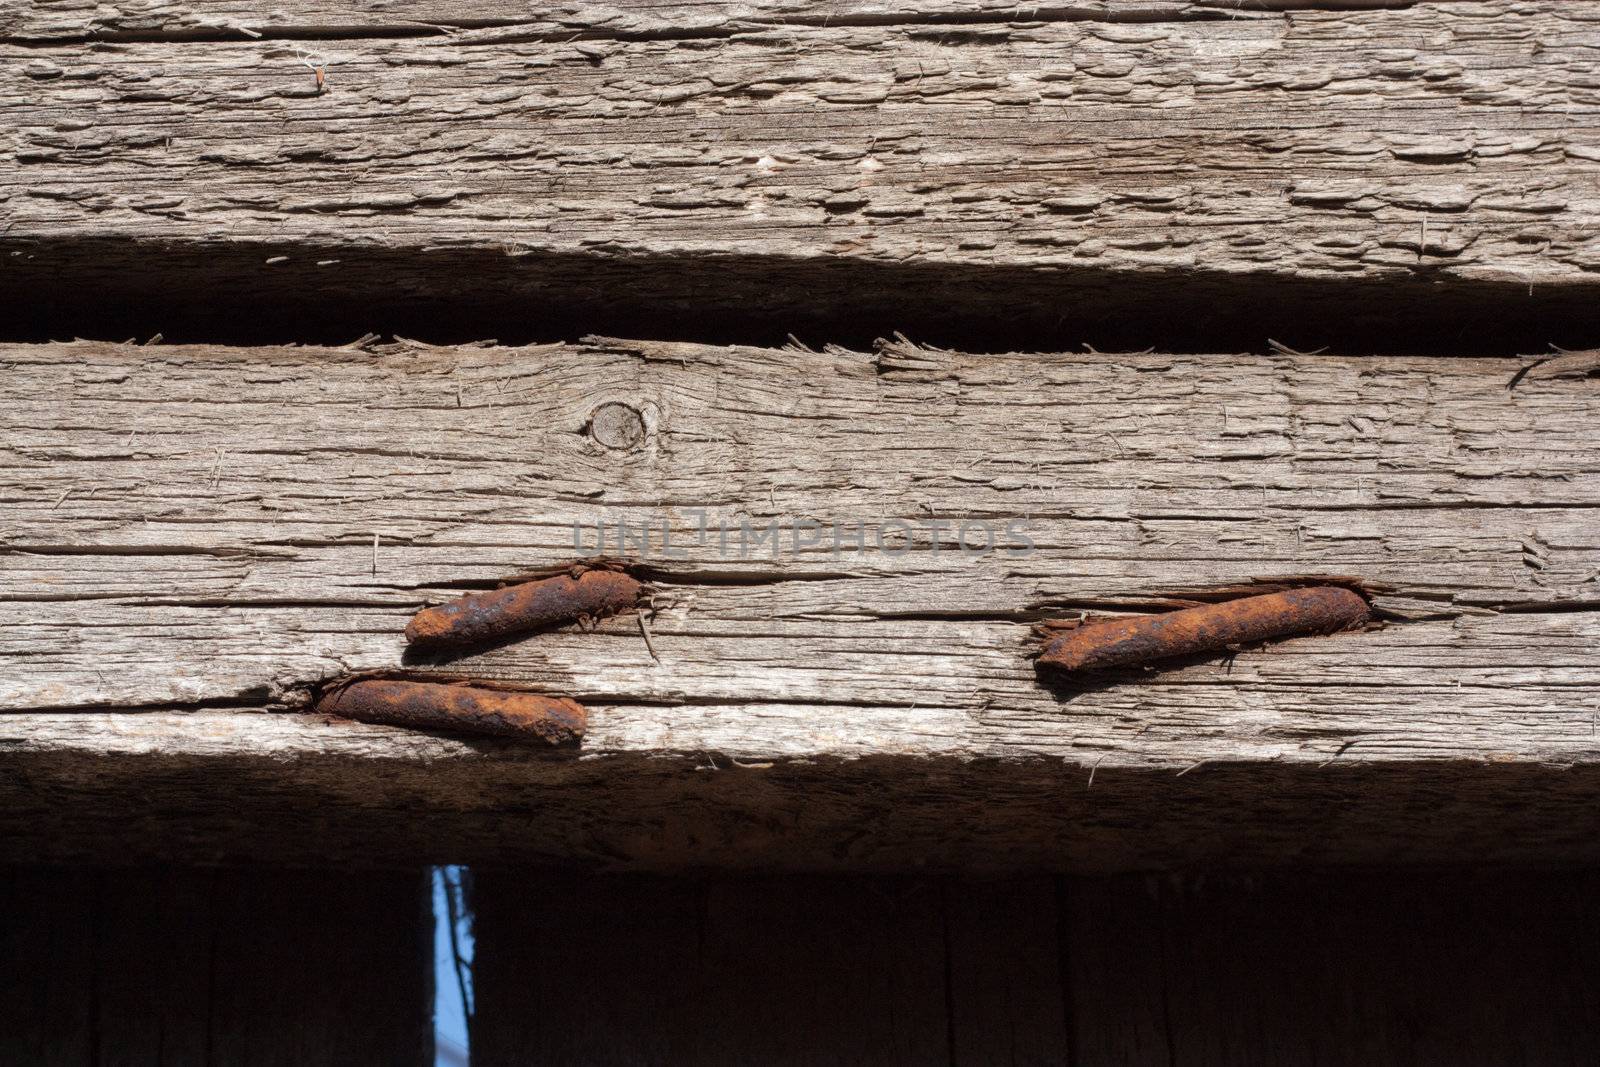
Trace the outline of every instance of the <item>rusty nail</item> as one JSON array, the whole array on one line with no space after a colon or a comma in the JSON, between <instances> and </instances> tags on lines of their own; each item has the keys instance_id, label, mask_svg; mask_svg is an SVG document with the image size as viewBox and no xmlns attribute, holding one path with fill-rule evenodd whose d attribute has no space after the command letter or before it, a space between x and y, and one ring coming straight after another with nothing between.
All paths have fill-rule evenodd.
<instances>
[{"instance_id":1,"label":"rusty nail","mask_svg":"<svg viewBox=\"0 0 1600 1067\"><path fill-rule=\"evenodd\" d=\"M1315 586L1237 599L1154 615L1144 615L1089 623L1051 640L1037 662L1043 666L1069 672L1087 672L1136 666L1181 656L1218 652L1239 645L1306 634L1326 634L1357 627L1370 617L1370 606L1360 594L1342 586Z\"/></svg>"},{"instance_id":2,"label":"rusty nail","mask_svg":"<svg viewBox=\"0 0 1600 1067\"><path fill-rule=\"evenodd\" d=\"M627 574L607 569L590 569L574 577L565 575L513 585L485 593L467 595L451 603L424 609L416 614L404 630L407 642L420 646L458 646L484 643L589 619L597 619L635 608L643 594L644 585Z\"/></svg>"},{"instance_id":3,"label":"rusty nail","mask_svg":"<svg viewBox=\"0 0 1600 1067\"><path fill-rule=\"evenodd\" d=\"M411 728L535 740L554 745L578 741L585 733L587 716L585 708L568 698L458 684L379 679L365 679L332 686L320 696L315 711L352 720Z\"/></svg>"}]
</instances>

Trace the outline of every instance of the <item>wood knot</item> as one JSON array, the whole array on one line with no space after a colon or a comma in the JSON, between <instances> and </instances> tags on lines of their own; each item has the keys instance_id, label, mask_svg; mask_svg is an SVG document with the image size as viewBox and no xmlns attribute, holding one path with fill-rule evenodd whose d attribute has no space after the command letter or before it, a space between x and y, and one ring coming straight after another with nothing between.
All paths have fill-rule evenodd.
<instances>
[{"instance_id":1,"label":"wood knot","mask_svg":"<svg viewBox=\"0 0 1600 1067\"><path fill-rule=\"evenodd\" d=\"M594 439L606 448L617 450L630 450L638 448L644 440L646 431L644 418L638 410L626 404L618 402L607 402L596 408L590 417L589 430Z\"/></svg>"}]
</instances>

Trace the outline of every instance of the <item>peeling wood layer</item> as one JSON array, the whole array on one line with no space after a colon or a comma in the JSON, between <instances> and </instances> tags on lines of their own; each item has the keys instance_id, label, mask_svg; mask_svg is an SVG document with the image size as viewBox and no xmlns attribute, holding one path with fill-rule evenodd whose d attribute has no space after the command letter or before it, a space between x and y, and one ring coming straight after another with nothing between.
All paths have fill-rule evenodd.
<instances>
[{"instance_id":1,"label":"peeling wood layer","mask_svg":"<svg viewBox=\"0 0 1600 1067\"><path fill-rule=\"evenodd\" d=\"M295 827L341 842L371 820L397 856L416 856L434 830L471 857L578 858L621 865L910 863L919 850L947 862L1121 869L1204 857L1445 858L1457 847L1490 857L1593 859L1600 629L1593 379L1518 376L1533 360L1050 354L975 357L894 342L871 354L598 340L524 348L234 349L89 343L0 347L0 479L8 504L0 541L1 756L17 856L67 853L96 834L81 813L114 797L204 853L272 812L253 838L291 851ZM310 687L347 673L398 668L416 609L543 571L597 545L602 522L607 554L634 556L655 588L651 649L633 616L545 633L426 668L432 673L571 696L591 710L586 738L573 754L537 757L499 745L326 720L300 711ZM1032 624L1082 611L1103 615L1174 607L1313 575L1362 577L1373 591L1379 630L1298 639L1063 691L1040 687L1029 658ZM59 846L21 828L58 805ZM614 409L634 411L637 432L617 433Z\"/></svg>"},{"instance_id":2,"label":"peeling wood layer","mask_svg":"<svg viewBox=\"0 0 1600 1067\"><path fill-rule=\"evenodd\" d=\"M352 5L288 7L282 20L355 29L333 40L0 42L0 154L16 163L0 177L0 224L13 283L58 300L69 277L106 292L157 297L225 252L227 285L263 296L330 290L442 301L463 287L476 299L644 308L854 306L920 299L899 273L909 262L1019 309L1045 302L1076 318L1111 300L1148 314L1216 313L1205 289L1229 278L1400 286L1411 297L1492 285L1501 312L1524 314L1513 294L1578 310L1600 267L1600 137L1591 56L1600 39L1600 4L1503 2L1357 10L1341 5L1272 11L1180 4L1048 9L1038 21L999 21L993 8L931 8L923 25L884 7L811 25L779 25L793 10L739 5L754 29L717 5L633 5L610 14L618 26L705 22L725 30L707 37L642 31L608 40L573 39L609 19L585 7L557 17L562 32L494 24L509 13L490 4L449 33ZM202 17L180 6L83 12L35 3L21 6L13 36L69 37L197 25ZM1156 299L1174 278L1189 286L1165 304ZM226 4L203 17L231 24Z\"/></svg>"}]
</instances>

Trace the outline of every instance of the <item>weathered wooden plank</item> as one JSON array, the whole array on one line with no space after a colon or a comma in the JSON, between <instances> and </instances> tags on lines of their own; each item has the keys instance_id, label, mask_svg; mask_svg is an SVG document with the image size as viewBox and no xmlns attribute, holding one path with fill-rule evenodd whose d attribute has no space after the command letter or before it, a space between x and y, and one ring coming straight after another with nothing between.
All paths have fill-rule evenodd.
<instances>
[{"instance_id":1,"label":"weathered wooden plank","mask_svg":"<svg viewBox=\"0 0 1600 1067\"><path fill-rule=\"evenodd\" d=\"M0 970L0 1056L8 1063L83 1065L230 1063L231 1064L431 1064L431 928L421 883L415 874L369 873L347 868L322 872L106 871L10 868L0 871L0 954L7 962Z\"/></svg>"},{"instance_id":2,"label":"weathered wooden plank","mask_svg":"<svg viewBox=\"0 0 1600 1067\"><path fill-rule=\"evenodd\" d=\"M1378 321L1363 337L1419 316L1470 343L1502 320L1547 331L1559 312L1581 316L1600 260L1600 135L1588 55L1597 43L1599 5L1581 2L1419 4L1399 10L1198 9L1193 4L1146 5L1109 16L1093 6L1048 9L1031 22L993 8L937 5L923 23L903 9L841 5L811 15L814 25L757 25L789 18L785 7L632 6L552 15L564 31L500 4L453 16L489 28L439 35L425 13L376 16L368 6L289 5L286 24L304 20L306 40L0 43L0 151L18 164L0 176L5 268L29 313L56 303L88 313L99 302L154 299L168 320L205 313L193 301L173 301L178 281L204 282L235 321L243 291L254 304L358 299L434 308L467 298L513 324L513 308L614 314L738 308L747 316L897 308L902 316L944 312L954 296L987 315L1137 334L1114 320L1232 320L1241 306L1289 308L1281 322L1330 298L1343 310L1307 327L1339 333L1361 317ZM24 5L13 36L165 32L161 27L249 22L248 12L156 5L135 10ZM602 29L612 17L654 28L629 34ZM574 40L591 23L607 40Z\"/></svg>"},{"instance_id":3,"label":"weathered wooden plank","mask_svg":"<svg viewBox=\"0 0 1600 1067\"><path fill-rule=\"evenodd\" d=\"M195 848L345 846L360 820L376 820L396 855L409 855L430 824L451 849L669 866L706 851L736 863L893 864L932 850L986 865L1126 866L1206 852L1386 856L1401 843L1425 853L1468 839L1497 854L1586 854L1588 771L1595 761L1599 559L1592 520L1600 463L1587 429L1591 382L1530 377L1508 390L1519 361L1150 356L967 356L894 344L873 355L599 341L575 347L356 350L7 346L0 386L0 475L8 505L0 570L3 742L21 777L10 811L54 827L16 840L16 849L69 847L75 833L48 814L147 790L152 819L205 822ZM576 760L276 713L342 672L401 666L403 622L419 604L573 557L573 528L623 521L656 529L642 556L657 584L653 660L632 618L546 635L429 668L571 694L592 707L591 730ZM1299 641L1071 692L1041 688L1027 659L1032 622L1081 610L1142 610L1206 588L1310 572L1356 575L1383 585L1381 630ZM1244 768L1203 810L1231 801L1264 817L1286 778L1305 773L1284 804L1356 795L1350 821L1311 843L1293 828L1241 825L1220 839L1168 829L1137 842L1129 831L1171 787L1211 779L1213 764ZM862 833L866 780L896 802L948 788L889 837ZM194 776L287 820L282 832L199 811ZM955 543L962 520L1028 537L1032 552L961 553ZM568 789L536 835L470 823ZM1472 816L1453 828L1382 809L1408 790ZM619 402L640 413L643 436L610 438L594 412ZM1095 776L1091 818L1057 805ZM617 811L646 811L673 831L655 840ZM781 536L741 552L739 540L774 520ZM693 840L692 811L710 819L707 840ZM1496 787L1533 808L1509 812ZM1503 779L1480 761L1512 761Z\"/></svg>"},{"instance_id":4,"label":"weathered wooden plank","mask_svg":"<svg viewBox=\"0 0 1600 1067\"><path fill-rule=\"evenodd\" d=\"M1392 871L1379 874L1074 881L1067 895L1078 1062L1101 1064L1365 1064L1382 1060L1429 1064L1586 1063L1595 1059L1598 941L1591 913L1592 876L1455 872L1397 877Z\"/></svg>"},{"instance_id":5,"label":"weathered wooden plank","mask_svg":"<svg viewBox=\"0 0 1600 1067\"><path fill-rule=\"evenodd\" d=\"M594 635L558 633L465 661L475 672L562 684L590 698L849 701L894 706L913 675L929 704L967 708L998 703L1050 706L1023 661L1027 622L1081 608L1142 609L1213 586L1306 573L1355 574L1386 589L1376 602L1396 623L1375 634L1290 643L1234 662L1164 675L1165 681L1339 682L1492 687L1543 680L1585 685L1598 554L1589 514L1600 495L1600 460L1586 431L1592 388L1585 382L1530 380L1508 391L1515 361L1143 356L965 356L892 345L875 355L601 342L522 349L254 350L12 345L0 393L10 495L3 590L14 614L4 649L18 659L3 692L12 709L263 699L341 671L397 665L401 622L418 604L564 560L594 548L600 523L615 554L619 522L650 538L621 546L655 569L662 664L653 666L631 620L610 620ZM608 448L594 436L593 413L618 402L640 413L646 432L631 448Z\"/></svg>"},{"instance_id":6,"label":"weathered wooden plank","mask_svg":"<svg viewBox=\"0 0 1600 1067\"><path fill-rule=\"evenodd\" d=\"M289 0L266 9L236 0L208 0L202 11L185 4L153 0L122 6L107 3L90 9L76 0L20 0L0 15L0 37L29 41L190 39L337 38L365 35L421 36L482 31L473 39L562 35L562 39L700 34L725 35L766 26L836 26L926 23L948 25L1002 21L1084 21L1110 24L1232 19L1307 8L1358 10L1408 6L1410 0L1101 0L1024 9L991 0L821 0L812 3L795 0L626 0L622 4L571 3L534 9L504 0L476 0L469 5L429 2L410 3L401 13L382 0ZM1434 4L1477 2L1482 0L1434 0Z\"/></svg>"}]
</instances>

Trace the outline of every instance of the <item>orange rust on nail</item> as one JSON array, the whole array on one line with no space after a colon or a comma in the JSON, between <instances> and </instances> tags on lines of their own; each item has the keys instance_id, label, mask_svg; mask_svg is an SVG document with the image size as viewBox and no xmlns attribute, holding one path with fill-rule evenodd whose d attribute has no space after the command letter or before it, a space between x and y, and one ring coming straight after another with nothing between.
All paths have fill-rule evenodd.
<instances>
[{"instance_id":1,"label":"orange rust on nail","mask_svg":"<svg viewBox=\"0 0 1600 1067\"><path fill-rule=\"evenodd\" d=\"M325 691L316 704L316 712L359 721L412 728L534 740L554 745L578 741L586 732L587 710L569 698L456 684L366 678L334 686Z\"/></svg>"},{"instance_id":2,"label":"orange rust on nail","mask_svg":"<svg viewBox=\"0 0 1600 1067\"><path fill-rule=\"evenodd\" d=\"M1222 651L1233 646L1300 635L1327 634L1359 626L1370 618L1370 606L1360 594L1342 586L1321 586L1293 589L1153 615L1145 615L1086 624L1050 641L1038 661L1041 665L1063 671L1086 672L1135 666L1170 658Z\"/></svg>"},{"instance_id":3,"label":"orange rust on nail","mask_svg":"<svg viewBox=\"0 0 1600 1067\"><path fill-rule=\"evenodd\" d=\"M607 569L590 569L574 577L566 575L513 585L485 593L467 595L453 602L421 610L405 628L406 641L419 646L457 646L485 643L588 619L597 619L635 608L644 592L643 584L623 572Z\"/></svg>"}]
</instances>

